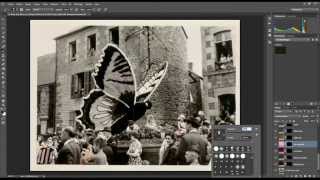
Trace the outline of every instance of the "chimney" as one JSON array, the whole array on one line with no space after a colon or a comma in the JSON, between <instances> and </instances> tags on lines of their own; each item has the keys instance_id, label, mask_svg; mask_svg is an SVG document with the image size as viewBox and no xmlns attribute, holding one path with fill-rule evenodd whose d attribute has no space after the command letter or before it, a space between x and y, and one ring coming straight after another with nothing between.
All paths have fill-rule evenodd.
<instances>
[{"instance_id":1,"label":"chimney","mask_svg":"<svg viewBox=\"0 0 320 180\"><path fill-rule=\"evenodd\" d=\"M188 69L189 71L193 71L193 63L192 62L188 62Z\"/></svg>"}]
</instances>

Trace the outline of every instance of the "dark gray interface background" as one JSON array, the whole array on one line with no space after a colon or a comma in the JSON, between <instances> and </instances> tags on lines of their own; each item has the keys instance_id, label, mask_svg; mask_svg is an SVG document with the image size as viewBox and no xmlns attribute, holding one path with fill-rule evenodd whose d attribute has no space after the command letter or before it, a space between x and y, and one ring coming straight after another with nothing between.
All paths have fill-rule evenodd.
<instances>
[{"instance_id":1,"label":"dark gray interface background","mask_svg":"<svg viewBox=\"0 0 320 180\"><path fill-rule=\"evenodd\" d=\"M123 3L106 3L105 5L109 11L105 14L93 13L90 17L82 16L65 17L51 16L7 16L7 99L7 123L0 130L2 140L5 139L7 145L1 147L0 152L5 152L6 156L6 167L2 166L0 168L1 172L7 175L29 175L62 176L61 172L29 172L30 147L29 116L30 92L29 79L30 71L29 67L30 47L30 30L29 21L33 19L42 20L60 20L111 19L218 19L238 19L241 23L241 55L240 59L241 65L240 69L241 93L241 124L259 124L262 128L262 161L264 162L273 157L267 156L267 150L266 143L270 129L268 125L269 116L266 109L272 109L271 102L266 99L272 96L268 91L274 87L267 87L267 82L274 81L266 76L269 67L266 58L267 53L265 49L267 39L265 33L266 15L273 11L282 12L290 12L292 7L296 8L302 6L302 3L242 3L160 3L156 4L143 2L137 4ZM316 70L318 66L318 62L309 59L308 63L312 70L308 69L301 69L302 62L295 61L290 65L293 76L288 77L284 76L275 80L275 86L279 87L286 86L285 88L279 88L275 96L300 96L303 100L306 96L310 99L319 97L317 80L318 74ZM63 176L99 177L100 176L125 176L129 177L138 176L165 176L212 177L210 172L118 172L63 172ZM271 167L266 163L262 163L262 176L268 176ZM297 51L302 49L293 46L293 56L300 55ZM302 84L297 88L296 84L290 84L292 78ZM287 63L282 61L275 65L277 67L287 66ZM308 93L302 94L298 92L308 90ZM283 75L281 70L274 72L279 73ZM309 85L314 85L314 88L309 88ZM301 73L294 73L299 69ZM307 50L314 48L308 46Z\"/></svg>"}]
</instances>

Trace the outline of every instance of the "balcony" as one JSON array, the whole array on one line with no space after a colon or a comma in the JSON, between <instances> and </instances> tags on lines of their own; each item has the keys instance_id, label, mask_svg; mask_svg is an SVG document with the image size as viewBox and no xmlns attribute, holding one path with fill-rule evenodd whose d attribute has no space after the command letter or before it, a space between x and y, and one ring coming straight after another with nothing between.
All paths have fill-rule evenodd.
<instances>
[{"instance_id":1,"label":"balcony","mask_svg":"<svg viewBox=\"0 0 320 180\"><path fill-rule=\"evenodd\" d=\"M236 67L234 67L233 59L232 57L228 57L226 58L222 58L218 61L215 62L215 71L219 71L232 70Z\"/></svg>"}]
</instances>

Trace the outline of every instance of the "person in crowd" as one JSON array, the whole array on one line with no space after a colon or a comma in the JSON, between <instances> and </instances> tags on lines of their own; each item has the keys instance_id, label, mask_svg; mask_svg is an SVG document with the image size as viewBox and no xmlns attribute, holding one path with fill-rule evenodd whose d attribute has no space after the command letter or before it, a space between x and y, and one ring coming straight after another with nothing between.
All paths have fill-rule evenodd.
<instances>
[{"instance_id":1,"label":"person in crowd","mask_svg":"<svg viewBox=\"0 0 320 180\"><path fill-rule=\"evenodd\" d=\"M102 148L104 153L105 153L105 154L107 158L108 164L112 164L113 160L114 152L112 147L108 142L108 141L105 143L104 143Z\"/></svg>"},{"instance_id":2,"label":"person in crowd","mask_svg":"<svg viewBox=\"0 0 320 180\"><path fill-rule=\"evenodd\" d=\"M208 143L207 150L207 160L209 163L210 166L212 162L212 161L211 157L212 159L212 134L211 130L207 136Z\"/></svg>"},{"instance_id":3,"label":"person in crowd","mask_svg":"<svg viewBox=\"0 0 320 180\"><path fill-rule=\"evenodd\" d=\"M231 54L228 54L227 57L227 62L232 62L233 60L233 58Z\"/></svg>"},{"instance_id":4,"label":"person in crowd","mask_svg":"<svg viewBox=\"0 0 320 180\"><path fill-rule=\"evenodd\" d=\"M175 133L175 143L176 147L179 147L180 143L181 140L184 135L185 134L183 134L179 131L175 131L174 135Z\"/></svg>"},{"instance_id":5,"label":"person in crowd","mask_svg":"<svg viewBox=\"0 0 320 180\"><path fill-rule=\"evenodd\" d=\"M112 164L112 158L114 155L113 148L111 143L113 142L111 138L112 138L111 129L111 127L106 127L100 134L100 136L103 136L105 140L105 141L102 146L102 149L105 154L106 155L108 164Z\"/></svg>"},{"instance_id":6,"label":"person in crowd","mask_svg":"<svg viewBox=\"0 0 320 180\"><path fill-rule=\"evenodd\" d=\"M100 136L99 136L94 140L93 151L94 153L91 160L88 160L93 162L93 164L98 165L108 165L107 158L106 154L103 151L103 147L106 142L104 138Z\"/></svg>"},{"instance_id":7,"label":"person in crowd","mask_svg":"<svg viewBox=\"0 0 320 180\"><path fill-rule=\"evenodd\" d=\"M150 162L147 160L143 160L142 163L142 165L150 165Z\"/></svg>"},{"instance_id":8,"label":"person in crowd","mask_svg":"<svg viewBox=\"0 0 320 180\"><path fill-rule=\"evenodd\" d=\"M187 164L192 165L200 165L199 160L199 158L200 150L198 145L193 145L189 147L185 154L185 157Z\"/></svg>"},{"instance_id":9,"label":"person in crowd","mask_svg":"<svg viewBox=\"0 0 320 180\"><path fill-rule=\"evenodd\" d=\"M161 145L159 151L159 162L158 160L159 164L160 166L163 162L163 156L165 151L168 146L168 144L165 138L165 134Z\"/></svg>"},{"instance_id":10,"label":"person in crowd","mask_svg":"<svg viewBox=\"0 0 320 180\"><path fill-rule=\"evenodd\" d=\"M179 131L183 134L185 134L187 130L186 131L186 126L185 119L186 119L185 115L181 114L178 116L178 122L177 126L178 130Z\"/></svg>"},{"instance_id":11,"label":"person in crowd","mask_svg":"<svg viewBox=\"0 0 320 180\"><path fill-rule=\"evenodd\" d=\"M207 138L208 134L209 134L211 129L210 124L211 123L207 120L205 120L202 124L201 128L200 129L201 135L205 138Z\"/></svg>"},{"instance_id":12,"label":"person in crowd","mask_svg":"<svg viewBox=\"0 0 320 180\"><path fill-rule=\"evenodd\" d=\"M235 124L235 115L233 114L231 114L229 120L231 121L228 123L232 124Z\"/></svg>"},{"instance_id":13,"label":"person in crowd","mask_svg":"<svg viewBox=\"0 0 320 180\"><path fill-rule=\"evenodd\" d=\"M61 137L61 138L63 145L58 154L58 157L56 163L59 164L80 164L80 160L81 154L80 146L75 138L75 134L76 135L72 127L66 127L63 131Z\"/></svg>"},{"instance_id":14,"label":"person in crowd","mask_svg":"<svg viewBox=\"0 0 320 180\"><path fill-rule=\"evenodd\" d=\"M57 158L58 157L57 146L55 145L52 137L49 137L48 140L47 144L48 148L51 148L52 150L52 160L51 162L52 164L56 162L55 161Z\"/></svg>"},{"instance_id":15,"label":"person in crowd","mask_svg":"<svg viewBox=\"0 0 320 180\"><path fill-rule=\"evenodd\" d=\"M192 117L188 119L187 118L186 124L187 130L187 134L183 136L180 142L179 148L178 151L178 160L179 164L183 165L187 164L185 157L185 152L193 145L198 145L199 147L199 157L200 155L199 163L205 165L207 164L206 158L207 154L207 145L208 143L206 139L202 137L199 131L199 126L200 128L201 123L200 119Z\"/></svg>"},{"instance_id":16,"label":"person in crowd","mask_svg":"<svg viewBox=\"0 0 320 180\"><path fill-rule=\"evenodd\" d=\"M136 131L131 131L129 134L130 139L130 143L129 148L127 152L127 154L129 157L128 165L140 165L142 164L142 160L140 156L141 156L142 152L142 146L139 140L138 141L139 135L140 134Z\"/></svg>"},{"instance_id":17,"label":"person in crowd","mask_svg":"<svg viewBox=\"0 0 320 180\"><path fill-rule=\"evenodd\" d=\"M41 144L43 140L43 136L42 135L38 135L37 138L37 152L39 152L41 145Z\"/></svg>"},{"instance_id":18,"label":"person in crowd","mask_svg":"<svg viewBox=\"0 0 320 180\"><path fill-rule=\"evenodd\" d=\"M198 110L198 116L200 117L201 121L201 126L205 120L206 120L204 112L200 110L199 112Z\"/></svg>"},{"instance_id":19,"label":"person in crowd","mask_svg":"<svg viewBox=\"0 0 320 180\"><path fill-rule=\"evenodd\" d=\"M141 129L140 128L133 120L129 120L128 122L128 126L126 130L127 133L129 134L134 131L138 131L137 132Z\"/></svg>"},{"instance_id":20,"label":"person in crowd","mask_svg":"<svg viewBox=\"0 0 320 180\"><path fill-rule=\"evenodd\" d=\"M160 129L156 123L156 121L153 115L151 114L150 113L147 117L147 118L145 126L148 130L149 129L159 132L160 132Z\"/></svg>"},{"instance_id":21,"label":"person in crowd","mask_svg":"<svg viewBox=\"0 0 320 180\"><path fill-rule=\"evenodd\" d=\"M48 137L47 140L43 139L40 147L39 148L37 156L37 163L40 164L54 164L57 156L57 154L56 150L53 146L53 144L52 137Z\"/></svg>"},{"instance_id":22,"label":"person in crowd","mask_svg":"<svg viewBox=\"0 0 320 180\"><path fill-rule=\"evenodd\" d=\"M170 132L169 132L165 134L165 139L167 146L164 151L162 160L161 165L177 165L177 152L178 148L175 143L175 137L174 133Z\"/></svg>"},{"instance_id":23,"label":"person in crowd","mask_svg":"<svg viewBox=\"0 0 320 180\"><path fill-rule=\"evenodd\" d=\"M168 123L164 122L163 121L160 125L159 130L160 133L160 137L163 141L164 140L166 132L168 131Z\"/></svg>"},{"instance_id":24,"label":"person in crowd","mask_svg":"<svg viewBox=\"0 0 320 180\"><path fill-rule=\"evenodd\" d=\"M53 146L57 151L58 152L59 138L56 136L55 136L51 139L53 139Z\"/></svg>"},{"instance_id":25,"label":"person in crowd","mask_svg":"<svg viewBox=\"0 0 320 180\"><path fill-rule=\"evenodd\" d=\"M224 63L227 62L227 57L223 54L221 54L220 59L220 63Z\"/></svg>"},{"instance_id":26,"label":"person in crowd","mask_svg":"<svg viewBox=\"0 0 320 180\"><path fill-rule=\"evenodd\" d=\"M91 145L93 145L93 141L96 137L95 133L93 129L87 129L85 132L85 136L84 137L85 141Z\"/></svg>"},{"instance_id":27,"label":"person in crowd","mask_svg":"<svg viewBox=\"0 0 320 180\"><path fill-rule=\"evenodd\" d=\"M82 143L82 149L81 153L80 164L94 164L91 161L93 154L93 145L92 145L87 142L86 141L83 145Z\"/></svg>"}]
</instances>

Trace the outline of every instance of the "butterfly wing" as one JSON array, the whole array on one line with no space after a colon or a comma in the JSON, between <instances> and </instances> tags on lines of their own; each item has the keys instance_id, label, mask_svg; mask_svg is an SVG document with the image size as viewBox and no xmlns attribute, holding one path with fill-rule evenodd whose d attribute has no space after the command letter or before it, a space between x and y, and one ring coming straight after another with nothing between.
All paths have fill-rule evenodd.
<instances>
[{"instance_id":1,"label":"butterfly wing","mask_svg":"<svg viewBox=\"0 0 320 180\"><path fill-rule=\"evenodd\" d=\"M109 95L109 96L118 100L129 106L130 106L129 102L125 102L120 99L120 96L125 92L130 92L135 93L136 89L136 79L133 70L132 66L130 62L123 52L115 45L109 43L104 49L104 54L96 65L95 71L93 75L94 80L97 87L103 90L105 94Z\"/></svg>"},{"instance_id":2,"label":"butterfly wing","mask_svg":"<svg viewBox=\"0 0 320 180\"><path fill-rule=\"evenodd\" d=\"M148 101L153 93L157 88L159 86L167 71L168 66L168 62L164 62L159 68L156 68L156 70L152 71L148 74L147 75L141 86L136 93L135 100L135 102L144 102Z\"/></svg>"},{"instance_id":3,"label":"butterfly wing","mask_svg":"<svg viewBox=\"0 0 320 180\"><path fill-rule=\"evenodd\" d=\"M90 91L89 95L83 98L83 103L80 109L80 115L76 118L84 124L86 128L90 128L98 131L106 129L107 127L111 127L120 120L125 117L128 111L127 105L116 99L109 96L109 95L105 94L103 90L95 89Z\"/></svg>"}]
</instances>

